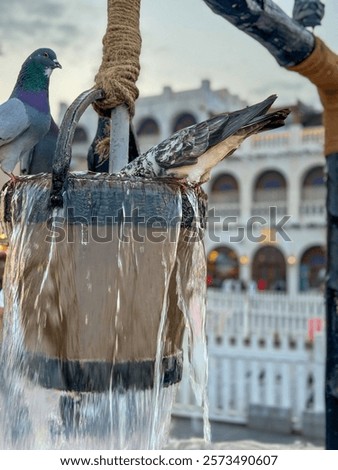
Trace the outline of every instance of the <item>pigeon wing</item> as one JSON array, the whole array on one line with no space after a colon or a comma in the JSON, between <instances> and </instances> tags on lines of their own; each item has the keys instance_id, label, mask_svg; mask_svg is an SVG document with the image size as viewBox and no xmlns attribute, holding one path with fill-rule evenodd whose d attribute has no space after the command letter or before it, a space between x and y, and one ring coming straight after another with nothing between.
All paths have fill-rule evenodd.
<instances>
[{"instance_id":1,"label":"pigeon wing","mask_svg":"<svg viewBox=\"0 0 338 470\"><path fill-rule=\"evenodd\" d=\"M15 98L11 98L0 106L0 146L6 145L20 135L29 127L30 123L29 118L24 105L19 99Z\"/></svg>"},{"instance_id":2,"label":"pigeon wing","mask_svg":"<svg viewBox=\"0 0 338 470\"><path fill-rule=\"evenodd\" d=\"M164 141L156 147L156 154L155 158L158 165L166 169L189 165L193 165L197 163L199 157L211 146L216 144L221 136L219 135L229 119L229 114L225 113L214 118L189 127L177 132L171 137Z\"/></svg>"},{"instance_id":3,"label":"pigeon wing","mask_svg":"<svg viewBox=\"0 0 338 470\"><path fill-rule=\"evenodd\" d=\"M146 152L145 157L151 160L154 159L159 166L165 169L169 169L182 166L193 165L197 163L199 157L211 147L215 146L220 142L237 133L244 126L251 122L250 121L258 116L266 113L276 99L277 95L271 95L263 101L234 112L220 114L198 124L189 127L177 132L157 146Z\"/></svg>"}]
</instances>

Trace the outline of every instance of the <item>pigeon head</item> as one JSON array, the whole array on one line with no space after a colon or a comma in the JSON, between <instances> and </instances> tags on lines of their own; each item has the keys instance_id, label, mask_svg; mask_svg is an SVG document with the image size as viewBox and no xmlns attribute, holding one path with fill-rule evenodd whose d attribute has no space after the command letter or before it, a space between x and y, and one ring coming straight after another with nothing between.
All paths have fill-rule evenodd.
<instances>
[{"instance_id":1,"label":"pigeon head","mask_svg":"<svg viewBox=\"0 0 338 470\"><path fill-rule=\"evenodd\" d=\"M45 72L50 74L53 69L58 68L62 68L61 64L58 62L57 57L54 51L50 49L46 48L41 48L32 53L29 57L26 62L30 62L34 64L38 68L42 68Z\"/></svg>"},{"instance_id":2,"label":"pigeon head","mask_svg":"<svg viewBox=\"0 0 338 470\"><path fill-rule=\"evenodd\" d=\"M50 75L55 68L62 68L54 51L48 48L40 48L33 52L26 60L23 64L17 82L16 87L32 91L49 88L48 87Z\"/></svg>"}]
</instances>

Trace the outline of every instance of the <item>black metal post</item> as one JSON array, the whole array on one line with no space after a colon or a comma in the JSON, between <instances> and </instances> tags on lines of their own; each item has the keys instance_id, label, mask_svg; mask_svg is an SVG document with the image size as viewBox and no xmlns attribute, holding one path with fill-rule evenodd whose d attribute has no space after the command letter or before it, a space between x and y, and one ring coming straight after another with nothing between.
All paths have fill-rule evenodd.
<instances>
[{"instance_id":1,"label":"black metal post","mask_svg":"<svg viewBox=\"0 0 338 470\"><path fill-rule=\"evenodd\" d=\"M326 449L331 450L338 450L338 153L327 156L327 271L326 294L326 328L327 342L326 365L326 383L325 390L326 412Z\"/></svg>"}]
</instances>

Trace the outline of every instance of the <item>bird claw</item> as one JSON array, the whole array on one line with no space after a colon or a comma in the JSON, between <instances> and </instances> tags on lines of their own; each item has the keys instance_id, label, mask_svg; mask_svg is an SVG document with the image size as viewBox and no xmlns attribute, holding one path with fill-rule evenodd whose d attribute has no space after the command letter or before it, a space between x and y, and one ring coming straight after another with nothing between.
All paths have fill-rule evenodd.
<instances>
[{"instance_id":1,"label":"bird claw","mask_svg":"<svg viewBox=\"0 0 338 470\"><path fill-rule=\"evenodd\" d=\"M12 172L10 173L7 172L3 170L6 175L10 177L10 181L12 184L16 184L17 180L18 182L18 177L13 174Z\"/></svg>"}]
</instances>

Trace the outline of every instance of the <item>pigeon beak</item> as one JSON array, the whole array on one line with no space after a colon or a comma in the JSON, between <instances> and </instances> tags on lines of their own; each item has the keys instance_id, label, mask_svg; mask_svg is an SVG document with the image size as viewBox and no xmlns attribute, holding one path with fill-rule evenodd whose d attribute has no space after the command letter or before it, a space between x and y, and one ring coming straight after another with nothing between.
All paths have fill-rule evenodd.
<instances>
[{"instance_id":1,"label":"pigeon beak","mask_svg":"<svg viewBox=\"0 0 338 470\"><path fill-rule=\"evenodd\" d=\"M59 63L57 59L55 59L53 60L54 64L54 68L58 68L62 69L62 67L60 63Z\"/></svg>"}]
</instances>

